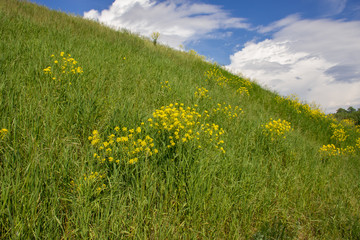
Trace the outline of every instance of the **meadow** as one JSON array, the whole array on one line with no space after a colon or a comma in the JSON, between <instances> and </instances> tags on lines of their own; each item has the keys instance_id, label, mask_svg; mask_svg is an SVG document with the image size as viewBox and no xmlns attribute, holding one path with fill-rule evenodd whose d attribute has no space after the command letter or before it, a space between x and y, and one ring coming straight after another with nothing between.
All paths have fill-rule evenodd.
<instances>
[{"instance_id":1,"label":"meadow","mask_svg":"<svg viewBox=\"0 0 360 240\"><path fill-rule=\"evenodd\" d=\"M98 23L41 7L24 1L2 0L0 6L0 239L360 239L360 128L349 120L338 121L310 104L302 102L294 96L283 96L263 88L252 80L231 74L216 64L207 62L194 52L177 51L125 30L116 31Z\"/></svg>"}]
</instances>

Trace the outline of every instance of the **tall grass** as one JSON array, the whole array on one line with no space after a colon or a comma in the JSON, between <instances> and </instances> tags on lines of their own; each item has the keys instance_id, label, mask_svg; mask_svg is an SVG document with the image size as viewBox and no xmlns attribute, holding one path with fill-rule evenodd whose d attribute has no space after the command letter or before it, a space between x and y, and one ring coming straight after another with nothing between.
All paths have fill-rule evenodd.
<instances>
[{"instance_id":1,"label":"tall grass","mask_svg":"<svg viewBox=\"0 0 360 240\"><path fill-rule=\"evenodd\" d=\"M334 129L331 124L338 122L293 99L282 98L270 91L265 90L255 83L232 75L218 67L203 61L199 57L171 49L125 31L116 31L94 22L57 12L23 1L3 0L0 4L0 114L0 129L8 129L7 134L0 138L0 239L44 238L49 239L120 239L124 238L151 239L354 239L360 238L360 220L359 150L354 143L360 136L354 126L342 125L349 137L343 142L333 137ZM158 120L153 114L156 110L177 103L189 107L201 115L193 125L183 125L186 130L199 131L200 137L177 142L170 148L174 130L151 126L149 119ZM145 150L138 150L136 162L130 160L115 138L110 155L99 148L111 134L126 137L139 127L136 140L151 137L158 152L150 156ZM58 59L61 52L71 55L83 69L82 75L64 77L62 82L53 80L43 70L49 66L55 67L53 55ZM289 121L293 130L273 139L265 134L264 126L270 122L270 118ZM334 144L337 148L354 147L355 152L350 154L329 155L318 150L325 144ZM224 143L217 144L221 140L210 137L208 128L214 123L225 131L221 136ZM90 143L95 129L99 134L99 145ZM195 93L200 88L205 88L207 97ZM237 90L242 87L247 88L249 95ZM104 156L99 160L94 157L94 153ZM204 75L213 71L215 75Z\"/></svg>"}]
</instances>

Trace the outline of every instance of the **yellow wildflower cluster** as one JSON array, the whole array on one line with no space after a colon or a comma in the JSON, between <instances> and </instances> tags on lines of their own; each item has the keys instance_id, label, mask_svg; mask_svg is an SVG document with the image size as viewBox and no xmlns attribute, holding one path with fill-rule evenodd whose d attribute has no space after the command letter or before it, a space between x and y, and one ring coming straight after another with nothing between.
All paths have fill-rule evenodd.
<instances>
[{"instance_id":1,"label":"yellow wildflower cluster","mask_svg":"<svg viewBox=\"0 0 360 240\"><path fill-rule=\"evenodd\" d=\"M6 136L8 132L8 130L4 128L0 130L0 139L4 139Z\"/></svg>"},{"instance_id":2,"label":"yellow wildflower cluster","mask_svg":"<svg viewBox=\"0 0 360 240\"><path fill-rule=\"evenodd\" d=\"M286 138L286 133L292 130L291 123L285 120L277 119L279 120L272 120L270 117L270 121L267 124L263 125L262 124L263 132L266 136L270 136L272 141L280 137Z\"/></svg>"},{"instance_id":3,"label":"yellow wildflower cluster","mask_svg":"<svg viewBox=\"0 0 360 240\"><path fill-rule=\"evenodd\" d=\"M331 137L339 147L337 147L333 144L324 145L319 151L325 155L331 156L350 155L354 153L358 149L360 149L360 139L358 133L353 129L357 129L353 121L347 119L339 122L333 118L330 126L332 130L332 135Z\"/></svg>"},{"instance_id":4,"label":"yellow wildflower cluster","mask_svg":"<svg viewBox=\"0 0 360 240\"><path fill-rule=\"evenodd\" d=\"M239 78L241 82L242 86L243 84L247 89L251 89L252 88L252 84L250 80L246 78Z\"/></svg>"},{"instance_id":5,"label":"yellow wildflower cluster","mask_svg":"<svg viewBox=\"0 0 360 240\"><path fill-rule=\"evenodd\" d=\"M206 58L205 56L198 54L195 50L191 49L188 51L189 54L199 59L204 61Z\"/></svg>"},{"instance_id":6,"label":"yellow wildflower cluster","mask_svg":"<svg viewBox=\"0 0 360 240\"><path fill-rule=\"evenodd\" d=\"M170 87L169 81L167 81L159 83L161 84L161 89L171 90L171 85Z\"/></svg>"},{"instance_id":7,"label":"yellow wildflower cluster","mask_svg":"<svg viewBox=\"0 0 360 240\"><path fill-rule=\"evenodd\" d=\"M87 181L93 181L97 179L97 178L101 179L106 177L106 174L99 174L99 172L92 172L87 176L88 175L84 174L84 180Z\"/></svg>"},{"instance_id":8,"label":"yellow wildflower cluster","mask_svg":"<svg viewBox=\"0 0 360 240\"><path fill-rule=\"evenodd\" d=\"M247 78L240 76L242 77L236 76L232 76L234 77L229 78L228 82L230 85L237 86L241 85L241 86L246 88L248 90L252 89L253 86L251 81Z\"/></svg>"},{"instance_id":9,"label":"yellow wildflower cluster","mask_svg":"<svg viewBox=\"0 0 360 240\"><path fill-rule=\"evenodd\" d=\"M249 96L249 92L247 88L245 87L240 87L236 92L240 94L241 95L245 95Z\"/></svg>"},{"instance_id":10,"label":"yellow wildflower cluster","mask_svg":"<svg viewBox=\"0 0 360 240\"><path fill-rule=\"evenodd\" d=\"M304 113L314 118L327 118L326 114L319 109L318 107L313 104L314 105L305 104L301 103L299 99L296 95L290 95L286 97L284 97L276 96L275 98L276 102L281 103L285 103L292 107L297 113Z\"/></svg>"},{"instance_id":11,"label":"yellow wildflower cluster","mask_svg":"<svg viewBox=\"0 0 360 240\"><path fill-rule=\"evenodd\" d=\"M243 114L243 112L242 108L239 108L239 106L235 106L234 109L230 104L226 104L225 102L222 104L218 103L217 106L217 108L214 108L213 111L214 114L221 113L223 114L230 119L230 120L235 118L242 114Z\"/></svg>"},{"instance_id":12,"label":"yellow wildflower cluster","mask_svg":"<svg viewBox=\"0 0 360 240\"><path fill-rule=\"evenodd\" d=\"M350 126L355 126L355 121L352 119L344 119L339 122L342 124L342 125L352 127Z\"/></svg>"},{"instance_id":13,"label":"yellow wildflower cluster","mask_svg":"<svg viewBox=\"0 0 360 240\"><path fill-rule=\"evenodd\" d=\"M356 141L356 147L360 149L360 136Z\"/></svg>"},{"instance_id":14,"label":"yellow wildflower cluster","mask_svg":"<svg viewBox=\"0 0 360 240\"><path fill-rule=\"evenodd\" d=\"M197 89L195 93L194 94L196 98L205 99L211 99L211 98L208 94L208 90L206 88L202 87L201 88L199 87L195 88Z\"/></svg>"},{"instance_id":15,"label":"yellow wildflower cluster","mask_svg":"<svg viewBox=\"0 0 360 240\"><path fill-rule=\"evenodd\" d=\"M276 96L275 99L277 103L285 102L286 103L293 108L294 108L297 113L302 113L301 108L302 104L300 103L299 98L295 95L290 95L286 97Z\"/></svg>"},{"instance_id":16,"label":"yellow wildflower cluster","mask_svg":"<svg viewBox=\"0 0 360 240\"><path fill-rule=\"evenodd\" d=\"M316 119L316 118L321 119L321 118L325 119L328 118L326 114L320 109L319 108L318 106L306 104L303 104L303 108L305 113L306 113L312 117Z\"/></svg>"},{"instance_id":17,"label":"yellow wildflower cluster","mask_svg":"<svg viewBox=\"0 0 360 240\"><path fill-rule=\"evenodd\" d=\"M72 77L83 73L83 71L82 67L76 65L79 63L73 58L72 58L70 54L66 54L62 51L59 56L61 58L57 59L54 54L51 55L52 61L52 66L48 66L47 68L43 69L43 72L48 75L54 80L63 81L68 81L70 85L71 84L71 80L75 78Z\"/></svg>"},{"instance_id":18,"label":"yellow wildflower cluster","mask_svg":"<svg viewBox=\"0 0 360 240\"><path fill-rule=\"evenodd\" d=\"M354 153L355 153L355 148L352 146L348 146L342 149L343 154L350 155Z\"/></svg>"},{"instance_id":19,"label":"yellow wildflower cluster","mask_svg":"<svg viewBox=\"0 0 360 240\"><path fill-rule=\"evenodd\" d=\"M209 70L205 72L206 80L207 81L212 81L216 82L216 84L220 86L225 86L228 82L229 84L229 79L223 75L219 68L215 67L214 67Z\"/></svg>"},{"instance_id":20,"label":"yellow wildflower cluster","mask_svg":"<svg viewBox=\"0 0 360 240\"><path fill-rule=\"evenodd\" d=\"M151 127L158 129L160 133L165 132L168 137L168 143L167 147L171 148L176 146L176 144L191 142L197 142L197 147L202 148L202 143L207 144L212 143L225 154L225 149L220 145L224 143L220 136L224 134L224 130L215 124L201 123L202 120L206 118L206 113L204 118L195 108L185 107L183 103L180 104L176 103L167 106L163 106L159 109L155 110L153 114L153 118L148 119Z\"/></svg>"},{"instance_id":21,"label":"yellow wildflower cluster","mask_svg":"<svg viewBox=\"0 0 360 240\"><path fill-rule=\"evenodd\" d=\"M101 163L108 163L112 164L114 163L118 164L122 162L126 162L130 164L136 163L139 159L143 159L151 156L158 153L153 140L149 135L144 136L142 128L140 126L135 129L127 129L127 127L121 127L116 126L113 133L108 136L106 141L101 140L100 136L97 130L94 130L91 137L88 138L92 145L97 147L98 152L94 153L93 157Z\"/></svg>"},{"instance_id":22,"label":"yellow wildflower cluster","mask_svg":"<svg viewBox=\"0 0 360 240\"><path fill-rule=\"evenodd\" d=\"M216 65L212 67L212 68L205 72L206 81L211 81L222 87L226 85L233 86L234 88L238 88L236 92L242 95L246 95L250 96L249 91L253 86L250 80L246 78L237 76L232 76L228 77L224 76L224 75L219 66Z\"/></svg>"},{"instance_id":23,"label":"yellow wildflower cluster","mask_svg":"<svg viewBox=\"0 0 360 240\"><path fill-rule=\"evenodd\" d=\"M332 134L331 139L334 139L339 142L343 142L347 139L348 135L345 130L342 124L341 123L337 124L333 123L332 122L331 127L333 130L333 136Z\"/></svg>"},{"instance_id":24,"label":"yellow wildflower cluster","mask_svg":"<svg viewBox=\"0 0 360 240\"><path fill-rule=\"evenodd\" d=\"M90 140L92 145L95 145L100 142L101 138L100 140L100 136L98 130L93 130L92 134L93 135L88 138Z\"/></svg>"},{"instance_id":25,"label":"yellow wildflower cluster","mask_svg":"<svg viewBox=\"0 0 360 240\"><path fill-rule=\"evenodd\" d=\"M355 148L351 146L349 146L345 148L338 148L333 144L329 144L327 145L323 145L319 150L319 151L322 155L329 156L334 156L349 155L353 154L355 152Z\"/></svg>"},{"instance_id":26,"label":"yellow wildflower cluster","mask_svg":"<svg viewBox=\"0 0 360 240\"><path fill-rule=\"evenodd\" d=\"M324 145L319 149L320 153L321 153L328 156L337 156L341 154L340 148L336 148L334 144L327 144L329 145Z\"/></svg>"}]
</instances>

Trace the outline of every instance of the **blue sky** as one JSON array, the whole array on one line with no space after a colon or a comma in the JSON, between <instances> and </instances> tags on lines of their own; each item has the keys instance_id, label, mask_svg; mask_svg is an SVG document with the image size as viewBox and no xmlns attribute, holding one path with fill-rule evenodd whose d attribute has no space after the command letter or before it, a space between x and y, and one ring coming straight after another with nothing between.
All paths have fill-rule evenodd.
<instances>
[{"instance_id":1,"label":"blue sky","mask_svg":"<svg viewBox=\"0 0 360 240\"><path fill-rule=\"evenodd\" d=\"M334 112L341 107L346 108L350 106L360 109L360 0L255 0L108 0L31 0L38 4L98 21L117 29L125 28L148 37L153 32L160 32L159 42L178 49L181 44L186 50L194 49L209 59L218 63L233 72L250 78L262 85L283 95L296 94L301 100L319 105L325 112Z\"/></svg>"}]
</instances>

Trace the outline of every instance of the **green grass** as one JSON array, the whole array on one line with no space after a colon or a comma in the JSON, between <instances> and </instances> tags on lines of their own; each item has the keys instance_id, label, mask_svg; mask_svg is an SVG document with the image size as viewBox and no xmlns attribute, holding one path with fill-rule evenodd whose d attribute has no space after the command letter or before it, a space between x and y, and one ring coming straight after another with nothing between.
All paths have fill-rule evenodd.
<instances>
[{"instance_id":1,"label":"green grass","mask_svg":"<svg viewBox=\"0 0 360 240\"><path fill-rule=\"evenodd\" d=\"M214 81L207 81L204 73L215 67L192 54L176 51L125 31L115 31L100 24L46 9L27 2L11 0L2 0L0 4L0 129L7 129L8 133L0 140L0 239L260 239L360 239L360 179L359 149L355 144L360 135L353 126L343 126L349 136L344 143L332 138L334 120L289 100L278 100L278 95L252 82L248 97L235 92L244 84L243 80L220 69L221 75L236 80L220 86ZM156 109L180 102L202 113L199 123L218 124L225 132L222 136L225 154L215 148L215 144L202 131L203 140L191 140L185 143L179 142L172 148L168 148L170 132L151 127L148 120ZM118 164L111 162L101 163L92 156L101 151L88 140L94 130L98 130L104 142L116 126L136 129L141 126L140 138L150 135L159 152L151 156L139 155L138 162L129 165L126 151L121 151L114 145L113 150L122 161ZM53 64L52 53L58 58L61 51L72 56L83 69L83 74L64 78L64 84L54 81L42 70ZM263 133L263 125L269 122L270 118L290 121L293 131L286 134L286 139L277 138L273 141ZM356 149L354 154L327 156L318 152L321 146L332 143L341 148L352 146ZM242 108L243 113L231 119L220 113L214 114L213 109L224 103ZM197 99L194 94L198 87L205 87L211 99ZM172 89L160 88L166 80ZM91 172L104 175L91 178ZM209 117L205 118L205 110L209 111ZM201 150L197 149L198 144L204 145Z\"/></svg>"}]
</instances>

